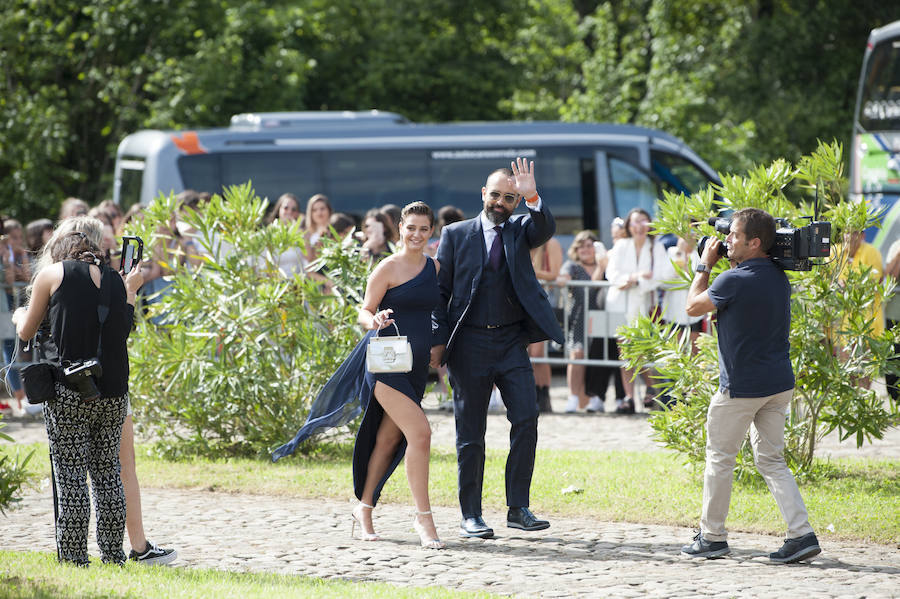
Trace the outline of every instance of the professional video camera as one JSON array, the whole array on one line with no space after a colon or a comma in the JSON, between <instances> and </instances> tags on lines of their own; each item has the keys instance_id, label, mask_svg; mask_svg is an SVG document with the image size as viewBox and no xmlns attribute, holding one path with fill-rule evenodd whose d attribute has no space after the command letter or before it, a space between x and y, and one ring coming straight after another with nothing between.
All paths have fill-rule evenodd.
<instances>
[{"instance_id":1,"label":"professional video camera","mask_svg":"<svg viewBox=\"0 0 900 599\"><path fill-rule=\"evenodd\" d=\"M775 218L777 226L774 243L768 252L772 260L784 270L805 271L811 270L814 263L809 259L820 257L828 257L830 253L831 223L826 221L819 221L814 217L803 217L811 220L810 224L794 229L786 219ZM727 235L730 231L731 219L711 217L708 222L720 233ZM703 236L698 245L698 252L702 255L709 236ZM720 256L724 256L727 249L723 243L718 249Z\"/></svg>"}]
</instances>

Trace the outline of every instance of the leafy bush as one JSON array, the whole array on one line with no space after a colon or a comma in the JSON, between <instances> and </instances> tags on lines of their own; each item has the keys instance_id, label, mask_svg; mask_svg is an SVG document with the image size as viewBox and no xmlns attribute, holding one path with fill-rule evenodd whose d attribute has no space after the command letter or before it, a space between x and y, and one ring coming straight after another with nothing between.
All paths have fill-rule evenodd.
<instances>
[{"instance_id":1,"label":"leafy bush","mask_svg":"<svg viewBox=\"0 0 900 599\"><path fill-rule=\"evenodd\" d=\"M786 429L785 458L796 474L810 475L817 444L825 434L837 429L841 439L854 438L859 447L867 440L880 439L886 430L898 421L897 404L886 405L864 382L873 380L891 368L896 330L875 335L866 308L879 300L883 305L894 287L894 280L875 281L864 271L851 271L842 278L838 276L848 259L845 248L834 246L830 260L808 272L786 271L792 286L791 357L796 383ZM754 169L744 177L726 175L721 186L689 197L667 194L654 225L657 232L693 238L698 228L703 234L714 234L706 220L723 209L762 208L774 216L790 218L795 226L804 224L800 217L814 214L810 195L818 188L825 219L833 223L832 239L841 239L843 231L858 231L876 223L865 204L843 201L840 192L845 189L840 144L823 145L793 167L782 160ZM715 335L701 335L698 354L691 356L687 343L676 331L644 318L623 329L622 354L632 367L654 362L659 376L658 386L678 401L670 408L653 414L650 421L656 438L694 464L704 463L706 439L705 420L709 402L718 385L717 341ZM748 438L738 457L736 472L739 478L757 478ZM784 193L790 184L804 198L795 206ZM722 260L713 271L713 278L728 266ZM690 274L682 272L685 286L690 284ZM692 219L704 224L696 228L689 226Z\"/></svg>"},{"instance_id":2,"label":"leafy bush","mask_svg":"<svg viewBox=\"0 0 900 599\"><path fill-rule=\"evenodd\" d=\"M27 465L34 452L30 452L21 461L17 450L14 457L5 452L0 452L0 513L5 514L5 510L13 504L22 500L18 496L20 489L29 479ZM0 439L11 442L14 440L4 433L0 432ZM7 425L0 422L0 431Z\"/></svg>"},{"instance_id":3,"label":"leafy bush","mask_svg":"<svg viewBox=\"0 0 900 599\"><path fill-rule=\"evenodd\" d=\"M304 248L303 232L296 226L260 226L266 204L246 185L227 189L225 197L215 196L198 212L188 211L179 218L196 230L195 239L202 248L199 267L175 267L170 286L159 302L150 304L131 337L131 395L140 420L155 429L168 456L186 453L209 455L262 455L291 438L305 419L314 396L360 338L355 304L360 301L369 266L359 258L355 243L324 240L318 265L332 280L334 294L325 293L320 282L301 276L288 277L278 270L277 257L291 247ZM170 239L166 224L177 207L174 198L159 198L129 233L141 235L151 248ZM156 325L149 319L155 317L166 324Z\"/></svg>"}]
</instances>

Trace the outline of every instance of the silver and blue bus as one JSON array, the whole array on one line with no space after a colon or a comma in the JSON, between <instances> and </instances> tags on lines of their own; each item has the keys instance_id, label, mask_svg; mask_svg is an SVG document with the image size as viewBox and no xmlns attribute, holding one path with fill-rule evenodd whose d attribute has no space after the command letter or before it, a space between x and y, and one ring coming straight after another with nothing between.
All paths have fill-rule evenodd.
<instances>
[{"instance_id":1,"label":"silver and blue bus","mask_svg":"<svg viewBox=\"0 0 900 599\"><path fill-rule=\"evenodd\" d=\"M663 190L692 193L719 179L715 171L682 141L658 130L628 125L546 122L502 122L418 124L392 112L369 111L261 113L234 115L228 128L171 131L145 130L127 136L118 146L113 197L124 209L135 203L147 204L159 195L189 189L217 193L227 186L251 181L257 194L272 201L287 191L304 200L316 193L327 194L335 210L360 217L371 207L422 200L436 209L452 204L471 217L481 209L480 190L489 172L521 156L535 160L539 189L557 217L559 235L567 236L581 229L596 229L609 246L609 223L638 205L653 214Z\"/></svg>"}]
</instances>

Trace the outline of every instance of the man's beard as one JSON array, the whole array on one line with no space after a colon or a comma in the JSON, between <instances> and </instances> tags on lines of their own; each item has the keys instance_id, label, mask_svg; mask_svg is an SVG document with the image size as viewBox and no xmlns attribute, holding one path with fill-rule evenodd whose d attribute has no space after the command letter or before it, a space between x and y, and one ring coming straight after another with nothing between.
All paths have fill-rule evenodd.
<instances>
[{"instance_id":1,"label":"man's beard","mask_svg":"<svg viewBox=\"0 0 900 599\"><path fill-rule=\"evenodd\" d=\"M495 208L491 208L484 211L489 221L496 225L501 225L507 221L510 217L511 213L501 208L499 213Z\"/></svg>"}]
</instances>

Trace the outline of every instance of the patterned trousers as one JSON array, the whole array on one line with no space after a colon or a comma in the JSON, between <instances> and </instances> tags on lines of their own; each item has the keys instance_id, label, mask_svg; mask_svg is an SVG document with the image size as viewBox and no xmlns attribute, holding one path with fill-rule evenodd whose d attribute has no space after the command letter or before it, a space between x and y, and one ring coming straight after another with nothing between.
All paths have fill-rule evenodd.
<instances>
[{"instance_id":1,"label":"patterned trousers","mask_svg":"<svg viewBox=\"0 0 900 599\"><path fill-rule=\"evenodd\" d=\"M90 497L86 476L90 474L96 517L96 536L102 559L106 563L124 563L126 558L122 547L126 513L125 497L120 475L119 451L122 427L126 413L127 395L102 398L87 403L82 401L79 394L57 382L55 399L44 404L44 415L58 495L57 544L60 560L83 565L88 565L87 541L90 513Z\"/></svg>"}]
</instances>

